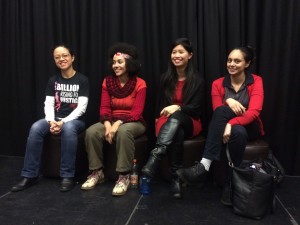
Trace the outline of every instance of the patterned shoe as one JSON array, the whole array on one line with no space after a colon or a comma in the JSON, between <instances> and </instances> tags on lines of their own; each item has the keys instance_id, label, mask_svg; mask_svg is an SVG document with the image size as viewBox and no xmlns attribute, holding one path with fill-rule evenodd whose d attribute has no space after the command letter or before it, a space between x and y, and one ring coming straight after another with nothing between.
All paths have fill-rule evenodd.
<instances>
[{"instance_id":1,"label":"patterned shoe","mask_svg":"<svg viewBox=\"0 0 300 225\"><path fill-rule=\"evenodd\" d=\"M99 184L104 182L104 174L102 170L94 170L88 177L87 181L83 184L82 183L81 189L84 190L88 190L93 189L96 185L98 182Z\"/></svg>"},{"instance_id":2,"label":"patterned shoe","mask_svg":"<svg viewBox=\"0 0 300 225\"><path fill-rule=\"evenodd\" d=\"M119 175L118 181L117 181L115 186L112 192L112 195L115 196L121 196L125 194L126 194L128 188L130 183L130 176L129 174L127 175Z\"/></svg>"}]
</instances>

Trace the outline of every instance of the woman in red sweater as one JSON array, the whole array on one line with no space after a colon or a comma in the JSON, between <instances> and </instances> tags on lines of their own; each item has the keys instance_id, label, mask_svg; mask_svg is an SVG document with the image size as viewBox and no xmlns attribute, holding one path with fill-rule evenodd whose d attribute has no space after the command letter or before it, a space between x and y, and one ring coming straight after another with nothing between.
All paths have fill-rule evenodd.
<instances>
[{"instance_id":1,"label":"woman in red sweater","mask_svg":"<svg viewBox=\"0 0 300 225\"><path fill-rule=\"evenodd\" d=\"M239 47L232 50L229 55L227 61L227 65L228 75L213 81L211 94L214 113L210 123L204 151L202 160L192 167L178 170L177 172L180 178L187 183L204 181L207 176L212 161L220 159L221 152L227 144L229 149L232 160L235 165L240 165L242 160L245 148L248 140L256 139L264 134L262 123L259 116L262 109L264 96L263 85L262 78L247 71L254 59L254 50L249 47ZM224 205L231 205L229 183L230 174L228 174L221 201Z\"/></svg>"},{"instance_id":2,"label":"woman in red sweater","mask_svg":"<svg viewBox=\"0 0 300 225\"><path fill-rule=\"evenodd\" d=\"M155 147L151 152L147 163L142 170L143 174L149 177L153 177L157 169L159 162L168 150L170 154L168 154L171 167L171 194L176 198L181 198L181 184L176 172L182 165L182 151L184 139L198 135L202 130L202 126L200 118L203 106L204 92L204 82L200 74L195 71L192 63L193 51L191 43L187 38L179 38L171 45L170 57L168 69L163 75L160 83L161 85L158 97L158 103L156 109L156 133L157 139Z\"/></svg>"},{"instance_id":3,"label":"woman in red sweater","mask_svg":"<svg viewBox=\"0 0 300 225\"><path fill-rule=\"evenodd\" d=\"M86 131L86 135L85 139L88 156L90 174L87 180L80 188L84 190L89 190L95 187L97 183L101 183L104 181L103 166L103 142L106 141L111 144L116 142L117 160L116 170L119 174L119 177L113 190L111 195L118 196L126 194L130 181L130 172L134 156L135 148L134 142L136 137L142 135L145 131L145 122L142 115L144 108L146 96L146 85L145 81L137 76L141 65L138 61L137 49L133 46L123 43L119 43L109 48L110 64L114 74L105 78L102 85L102 92L100 110L100 122L89 127Z\"/></svg>"}]
</instances>

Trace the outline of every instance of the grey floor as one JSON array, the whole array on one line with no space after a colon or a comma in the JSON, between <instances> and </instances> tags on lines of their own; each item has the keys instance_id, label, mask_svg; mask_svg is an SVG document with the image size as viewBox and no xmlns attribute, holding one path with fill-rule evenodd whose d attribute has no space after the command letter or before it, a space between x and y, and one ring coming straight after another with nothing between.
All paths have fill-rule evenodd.
<instances>
[{"instance_id":1,"label":"grey floor","mask_svg":"<svg viewBox=\"0 0 300 225\"><path fill-rule=\"evenodd\" d=\"M17 157L0 156L0 225L128 225L199 225L197 224L212 225L226 224L233 225L251 225L255 224L260 225L297 225L300 221L300 177L289 177L285 178L284 182L277 190L275 215L268 214L261 220L254 220L238 216L233 213L231 208L223 206L220 202L221 189L209 181L202 187L184 187L184 198L180 200L173 199L169 194L169 184L165 181L158 178L154 180L152 188L152 194L148 196L141 196L136 189L130 189L126 195L121 197L115 197L111 196L111 192L114 185L114 181L108 181L89 191L83 191L79 188L84 178L79 178L76 186L71 192L63 193L59 192L59 188L60 180L51 178L41 178L38 184L22 192L13 193L8 190L19 180L19 176L23 163L23 158Z\"/></svg>"}]
</instances>

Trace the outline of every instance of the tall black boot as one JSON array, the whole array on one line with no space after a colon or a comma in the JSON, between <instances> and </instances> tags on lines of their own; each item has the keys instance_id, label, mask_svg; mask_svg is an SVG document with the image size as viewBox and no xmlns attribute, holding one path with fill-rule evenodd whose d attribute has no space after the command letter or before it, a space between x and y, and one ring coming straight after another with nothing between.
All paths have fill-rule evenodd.
<instances>
[{"instance_id":1,"label":"tall black boot","mask_svg":"<svg viewBox=\"0 0 300 225\"><path fill-rule=\"evenodd\" d=\"M173 141L173 139L177 132L180 125L180 121L176 119L172 118L169 118L165 124L163 125L157 138L156 146L155 147L150 153L150 155L146 164L142 169L142 173L150 177L154 177L156 171L162 158L166 153L167 147L171 145Z\"/></svg>"},{"instance_id":2,"label":"tall black boot","mask_svg":"<svg viewBox=\"0 0 300 225\"><path fill-rule=\"evenodd\" d=\"M175 169L174 171L172 167L173 172L172 170L171 179L170 191L171 195L175 198L179 198L178 199L182 197L182 184L180 179L176 173L177 168L176 171Z\"/></svg>"},{"instance_id":3,"label":"tall black boot","mask_svg":"<svg viewBox=\"0 0 300 225\"><path fill-rule=\"evenodd\" d=\"M176 137L176 142L167 150L170 151L168 155L169 157L170 155L169 160L171 167L171 182L170 191L174 198L181 198L182 196L182 183L179 177L176 172L178 169L184 167L182 166L183 156L183 148L184 134L183 130L180 129Z\"/></svg>"}]
</instances>

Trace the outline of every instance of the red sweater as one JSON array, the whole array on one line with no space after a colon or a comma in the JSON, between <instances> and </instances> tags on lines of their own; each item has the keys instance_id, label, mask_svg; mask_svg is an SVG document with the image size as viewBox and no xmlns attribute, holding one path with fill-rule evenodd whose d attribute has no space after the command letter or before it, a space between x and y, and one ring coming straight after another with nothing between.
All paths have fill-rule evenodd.
<instances>
[{"instance_id":1,"label":"red sweater","mask_svg":"<svg viewBox=\"0 0 300 225\"><path fill-rule=\"evenodd\" d=\"M255 81L247 86L249 97L250 99L248 108L244 114L240 116L238 116L228 121L229 124L234 125L238 124L244 126L251 123L256 120L257 120L260 126L261 134L264 135L264 132L262 122L259 116L262 109L264 97L264 94L262 78L254 74L251 75L253 76L254 80ZM224 102L225 88L224 89L223 83L224 77L223 77L214 81L212 85L212 89L211 91L213 110L214 110L218 107L226 104L226 102Z\"/></svg>"},{"instance_id":2,"label":"red sweater","mask_svg":"<svg viewBox=\"0 0 300 225\"><path fill-rule=\"evenodd\" d=\"M117 98L110 95L107 89L106 83L106 79L103 80L102 87L101 104L99 109L100 119L101 122L108 121L113 122L121 119L124 123L127 122L140 121L144 123L143 114L146 96L146 84L144 80L138 77L137 78L137 82L135 87L131 94L124 98Z\"/></svg>"}]
</instances>

